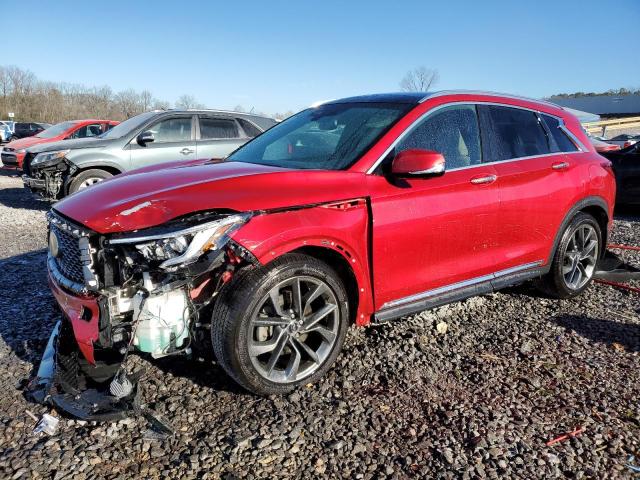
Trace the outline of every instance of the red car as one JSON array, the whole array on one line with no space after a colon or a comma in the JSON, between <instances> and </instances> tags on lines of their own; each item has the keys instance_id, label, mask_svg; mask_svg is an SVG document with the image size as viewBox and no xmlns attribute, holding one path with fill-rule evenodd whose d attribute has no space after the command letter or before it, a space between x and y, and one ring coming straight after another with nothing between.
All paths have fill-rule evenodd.
<instances>
[{"instance_id":1,"label":"red car","mask_svg":"<svg viewBox=\"0 0 640 480\"><path fill-rule=\"evenodd\" d=\"M339 355L348 326L382 322L533 279L558 299L576 296L588 287L612 226L615 184L610 162L597 154L576 118L554 104L492 93L445 92L372 95L333 101L303 111L263 133L224 159L167 165L126 173L57 202L50 214L48 270L51 288L64 314L49 343L60 347L55 356L60 383L44 370L39 376L56 406L91 419L120 414L136 401L136 382L127 375L127 354L134 350L158 357L211 350L232 379L256 394L278 394L319 379Z\"/></svg>"},{"instance_id":2,"label":"red car","mask_svg":"<svg viewBox=\"0 0 640 480\"><path fill-rule=\"evenodd\" d=\"M26 149L35 145L56 142L61 140L85 138L100 135L121 122L117 121L89 119L87 120L75 120L62 122L52 126L33 136L12 141L4 146L0 153L0 157L4 166L16 168L22 168L22 163L25 155Z\"/></svg>"}]
</instances>

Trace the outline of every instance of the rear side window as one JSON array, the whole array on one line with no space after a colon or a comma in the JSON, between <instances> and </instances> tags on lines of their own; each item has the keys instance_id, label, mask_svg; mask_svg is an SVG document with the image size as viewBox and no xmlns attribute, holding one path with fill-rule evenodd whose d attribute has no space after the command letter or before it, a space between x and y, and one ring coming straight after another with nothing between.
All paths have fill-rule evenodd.
<instances>
[{"instance_id":1,"label":"rear side window","mask_svg":"<svg viewBox=\"0 0 640 480\"><path fill-rule=\"evenodd\" d=\"M415 128L396 146L395 153L410 149L420 149L436 151L444 156L447 169L461 168L481 163L481 154L480 137L476 110L474 105L453 105L439 110L428 116Z\"/></svg>"},{"instance_id":2,"label":"rear side window","mask_svg":"<svg viewBox=\"0 0 640 480\"><path fill-rule=\"evenodd\" d=\"M253 138L261 133L262 133L257 127L250 122L246 120L241 118L237 118L237 120L240 124L246 135Z\"/></svg>"},{"instance_id":3,"label":"rear side window","mask_svg":"<svg viewBox=\"0 0 640 480\"><path fill-rule=\"evenodd\" d=\"M560 152L571 152L578 151L578 149L561 127L560 122L557 118L544 114L540 114L546 124Z\"/></svg>"},{"instance_id":4,"label":"rear side window","mask_svg":"<svg viewBox=\"0 0 640 480\"><path fill-rule=\"evenodd\" d=\"M546 154L551 153L551 147L544 129L535 112L516 108L488 105L481 105L480 110L480 116L483 127L483 142L486 147L487 153L484 161L491 162Z\"/></svg>"},{"instance_id":5,"label":"rear side window","mask_svg":"<svg viewBox=\"0 0 640 480\"><path fill-rule=\"evenodd\" d=\"M229 119L206 117L200 117L200 136L201 140L212 139L228 139L239 138L239 133L237 125L234 120Z\"/></svg>"}]
</instances>

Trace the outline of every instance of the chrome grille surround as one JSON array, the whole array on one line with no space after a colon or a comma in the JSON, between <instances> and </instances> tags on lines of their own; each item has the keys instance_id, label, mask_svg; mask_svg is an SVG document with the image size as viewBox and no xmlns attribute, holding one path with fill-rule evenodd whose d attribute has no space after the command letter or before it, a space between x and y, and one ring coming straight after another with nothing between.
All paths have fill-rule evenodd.
<instances>
[{"instance_id":1,"label":"chrome grille surround","mask_svg":"<svg viewBox=\"0 0 640 480\"><path fill-rule=\"evenodd\" d=\"M55 235L58 242L59 255L54 257L49 253L60 275L74 283L83 285L90 290L96 290L100 284L94 269L94 261L96 249L92 247L90 239L93 232L80 226L74 224L64 219L52 211L47 214L49 225L49 231Z\"/></svg>"}]
</instances>

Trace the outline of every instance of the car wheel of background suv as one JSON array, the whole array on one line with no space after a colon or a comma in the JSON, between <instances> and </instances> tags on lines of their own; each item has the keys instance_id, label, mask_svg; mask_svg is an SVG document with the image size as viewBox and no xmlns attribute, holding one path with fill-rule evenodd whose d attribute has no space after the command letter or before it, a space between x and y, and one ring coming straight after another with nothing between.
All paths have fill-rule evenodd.
<instances>
[{"instance_id":1,"label":"car wheel of background suv","mask_svg":"<svg viewBox=\"0 0 640 480\"><path fill-rule=\"evenodd\" d=\"M339 354L345 337L349 318L347 293L338 276L332 268L318 259L300 254L287 254L265 266L239 273L237 277L223 288L216 302L212 316L212 342L215 355L226 372L246 389L261 395L286 393L300 384L314 382L328 370Z\"/></svg>"},{"instance_id":2,"label":"car wheel of background suv","mask_svg":"<svg viewBox=\"0 0 640 480\"><path fill-rule=\"evenodd\" d=\"M104 170L98 169L89 169L78 174L72 181L69 188L69 194L71 194L100 182L113 176L112 174Z\"/></svg>"},{"instance_id":3,"label":"car wheel of background suv","mask_svg":"<svg viewBox=\"0 0 640 480\"><path fill-rule=\"evenodd\" d=\"M593 216L580 211L571 221L564 231L554 256L549 273L542 278L540 283L543 291L554 297L563 299L573 297L583 292L591 282L600 256L602 241L602 234L600 226Z\"/></svg>"}]
</instances>

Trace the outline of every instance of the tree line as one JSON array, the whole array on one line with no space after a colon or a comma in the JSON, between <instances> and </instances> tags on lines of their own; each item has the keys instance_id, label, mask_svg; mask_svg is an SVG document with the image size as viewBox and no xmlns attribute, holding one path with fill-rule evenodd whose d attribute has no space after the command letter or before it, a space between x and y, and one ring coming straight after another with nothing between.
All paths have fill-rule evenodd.
<instances>
[{"instance_id":1,"label":"tree line","mask_svg":"<svg viewBox=\"0 0 640 480\"><path fill-rule=\"evenodd\" d=\"M78 84L40 80L33 72L13 66L0 66L0 120L8 119L8 112L14 112L16 121L44 122L54 124L62 121L74 119L93 118L116 120L123 120L150 110L174 108L204 108L206 107L191 95L181 95L173 105L167 101L155 98L149 90L138 91L131 89L115 92L109 86L89 87ZM274 114L274 118L283 119L294 112L287 112L282 114ZM238 110L245 111L239 105Z\"/></svg>"}]
</instances>

